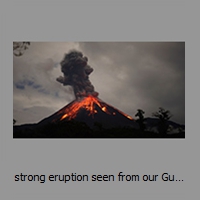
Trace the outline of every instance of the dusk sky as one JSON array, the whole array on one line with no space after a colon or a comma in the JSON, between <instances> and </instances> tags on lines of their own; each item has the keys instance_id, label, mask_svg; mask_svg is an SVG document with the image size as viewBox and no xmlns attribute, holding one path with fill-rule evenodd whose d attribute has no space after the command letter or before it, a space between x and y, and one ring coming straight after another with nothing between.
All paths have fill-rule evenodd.
<instances>
[{"instance_id":1,"label":"dusk sky","mask_svg":"<svg viewBox=\"0 0 200 200\"><path fill-rule=\"evenodd\" d=\"M98 93L100 99L135 118L137 109L143 109L145 112L145 117L152 117L152 113L158 111L160 106L170 111L173 116L171 120L181 124L185 124L185 42L31 42L29 47L22 56L17 57L13 55L13 118L17 121L16 124L34 123L38 122L54 113L75 99L72 86L64 86L55 80L57 77L62 76L60 62L63 58L65 54L74 49L82 52L84 56L88 56L88 63L94 70L90 75L90 80Z\"/></svg>"}]
</instances>

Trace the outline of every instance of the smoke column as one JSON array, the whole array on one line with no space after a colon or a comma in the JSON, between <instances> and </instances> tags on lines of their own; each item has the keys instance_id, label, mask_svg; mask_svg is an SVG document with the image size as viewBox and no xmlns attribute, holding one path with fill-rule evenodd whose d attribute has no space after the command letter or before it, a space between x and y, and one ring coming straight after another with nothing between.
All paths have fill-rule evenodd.
<instances>
[{"instance_id":1,"label":"smoke column","mask_svg":"<svg viewBox=\"0 0 200 200\"><path fill-rule=\"evenodd\" d=\"M71 85L73 88L76 99L82 98L90 95L96 97L98 96L98 93L94 90L94 86L91 83L89 79L89 75L93 72L93 68L92 68L87 64L88 60L88 58L84 56L84 58L82 52L81 52L74 50L72 51L71 51L67 54L65 54L64 58L61 62L61 70L65 76L61 76L56 79L56 80L64 85Z\"/></svg>"}]
</instances>

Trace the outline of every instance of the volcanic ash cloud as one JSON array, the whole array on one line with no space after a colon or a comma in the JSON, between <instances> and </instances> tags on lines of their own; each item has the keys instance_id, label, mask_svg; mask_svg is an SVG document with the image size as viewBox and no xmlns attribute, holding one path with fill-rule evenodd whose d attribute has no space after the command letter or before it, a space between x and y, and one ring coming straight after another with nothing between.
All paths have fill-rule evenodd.
<instances>
[{"instance_id":1,"label":"volcanic ash cloud","mask_svg":"<svg viewBox=\"0 0 200 200\"><path fill-rule=\"evenodd\" d=\"M92 68L87 64L88 60L88 58L84 56L83 56L82 52L77 51L73 50L68 53L69 54L65 54L64 58L61 62L61 70L65 76L61 76L57 78L57 81L63 84L64 85L70 85L73 87L75 96L76 98L77 99L88 96L92 96L97 97L98 93L94 90L94 86L91 83L89 79L89 75L93 72L93 68Z\"/></svg>"}]
</instances>

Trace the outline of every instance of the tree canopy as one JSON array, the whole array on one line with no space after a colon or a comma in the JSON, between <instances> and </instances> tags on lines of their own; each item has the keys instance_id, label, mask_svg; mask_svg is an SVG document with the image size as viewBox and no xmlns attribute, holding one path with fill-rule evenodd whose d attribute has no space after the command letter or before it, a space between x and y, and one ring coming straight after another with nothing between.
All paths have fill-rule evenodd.
<instances>
[{"instance_id":1,"label":"tree canopy","mask_svg":"<svg viewBox=\"0 0 200 200\"><path fill-rule=\"evenodd\" d=\"M13 54L16 56L22 56L23 55L25 50L29 48L27 47L30 46L30 42L13 42Z\"/></svg>"}]
</instances>

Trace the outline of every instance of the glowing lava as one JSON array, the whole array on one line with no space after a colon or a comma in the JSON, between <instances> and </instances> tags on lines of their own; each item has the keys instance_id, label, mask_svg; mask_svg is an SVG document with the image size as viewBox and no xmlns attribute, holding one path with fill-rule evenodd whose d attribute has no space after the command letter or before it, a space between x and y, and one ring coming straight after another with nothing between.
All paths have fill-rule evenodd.
<instances>
[{"instance_id":1,"label":"glowing lava","mask_svg":"<svg viewBox=\"0 0 200 200\"><path fill-rule=\"evenodd\" d=\"M60 116L60 114L62 115L60 119L61 120L66 119L70 120L75 118L81 109L85 109L87 111L88 115L94 117L94 115L98 113L99 111L99 110L110 115L116 116L116 112L113 111L113 109L131 120L133 120L133 118L120 111L105 103L96 97L92 96L87 96L87 97L80 99L82 100L77 100L73 102L67 107L58 113Z\"/></svg>"}]
</instances>

